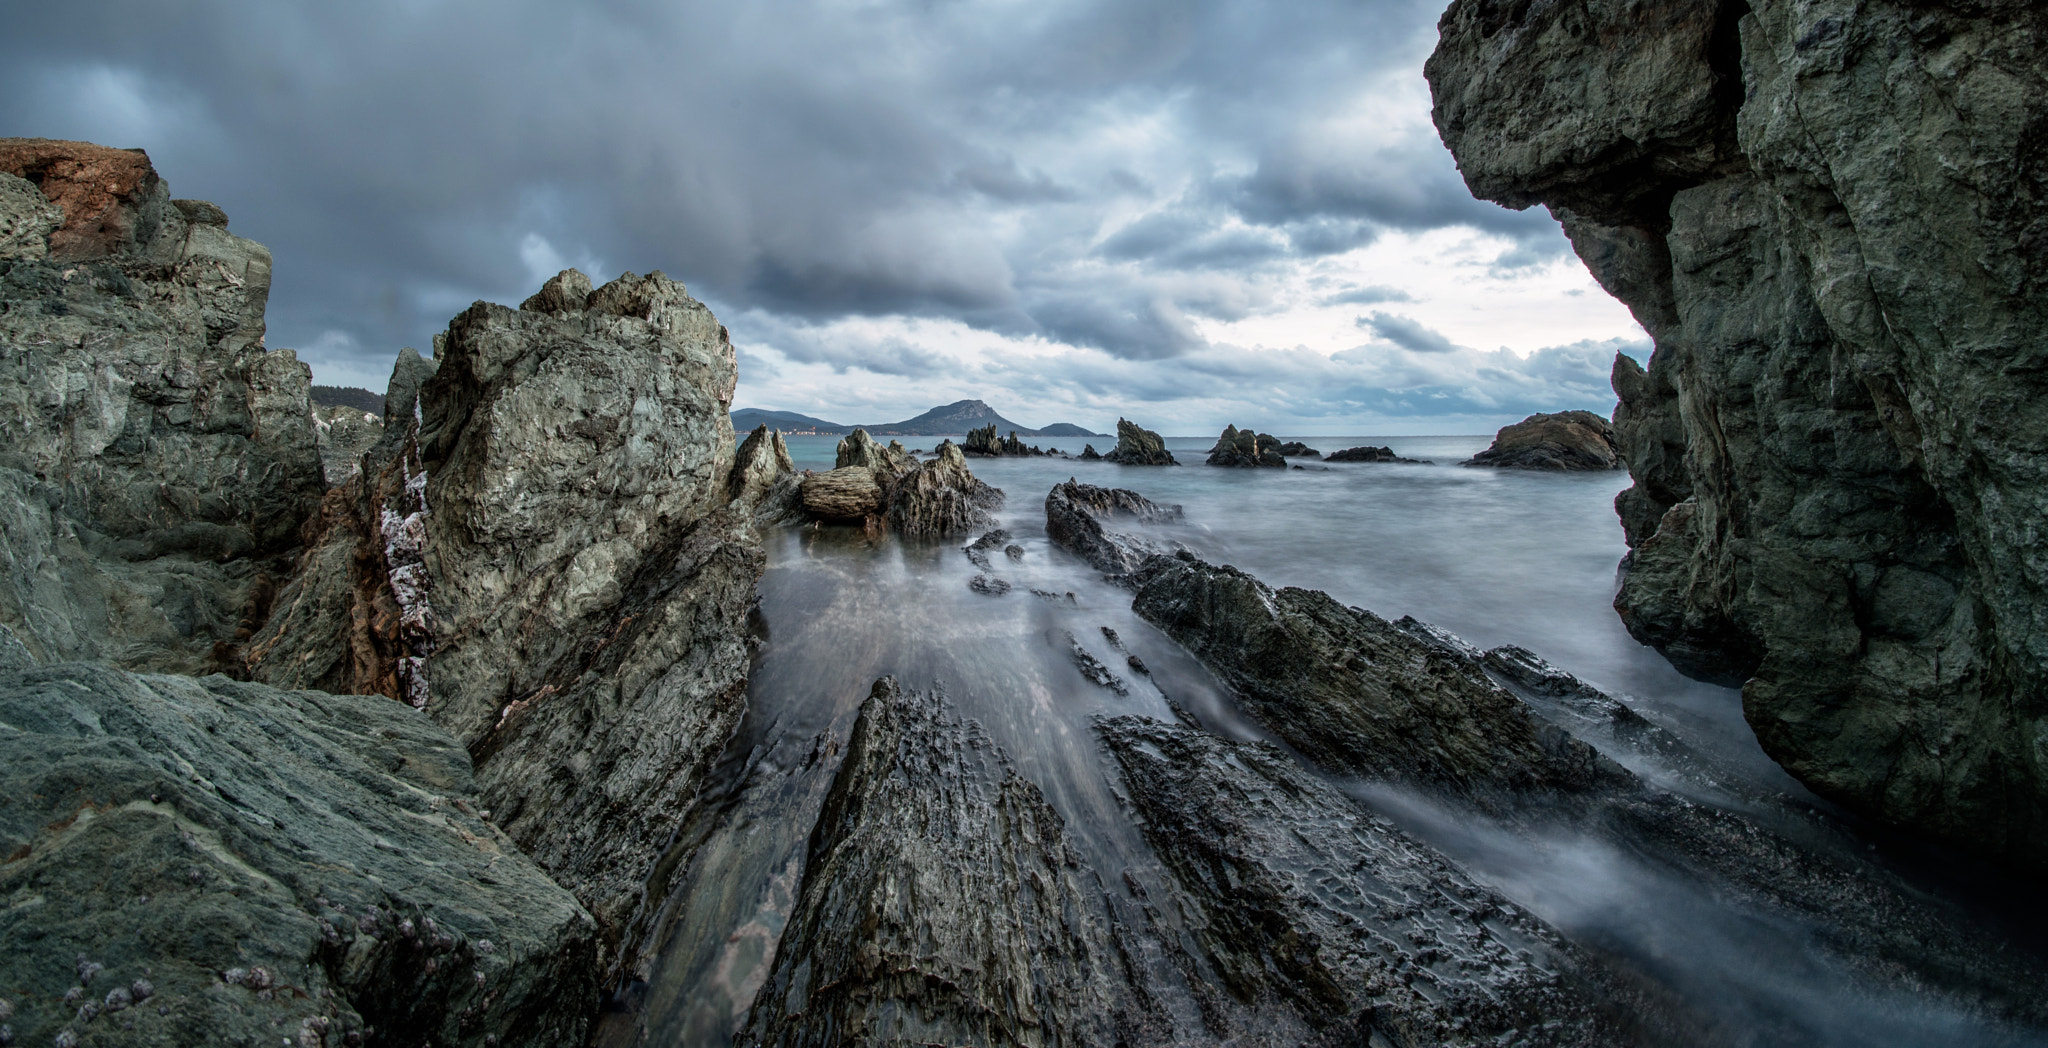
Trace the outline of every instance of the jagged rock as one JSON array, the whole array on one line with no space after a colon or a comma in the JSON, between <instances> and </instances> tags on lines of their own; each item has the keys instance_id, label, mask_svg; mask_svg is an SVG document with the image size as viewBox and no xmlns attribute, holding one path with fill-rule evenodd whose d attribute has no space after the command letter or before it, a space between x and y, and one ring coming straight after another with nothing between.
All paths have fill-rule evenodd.
<instances>
[{"instance_id":1,"label":"jagged rock","mask_svg":"<svg viewBox=\"0 0 2048 1048\"><path fill-rule=\"evenodd\" d=\"M594 923L585 911L480 814L469 754L425 716L381 697L292 692L215 677L146 676L75 662L0 675L0 851L0 892L18 903L0 911L0 970L19 1043L52 1044L66 1029L87 1044L354 1044L374 1026L380 1039L421 1038L444 1044L580 1044L596 1004ZM94 1019L64 994L79 988L105 1012Z\"/></svg>"},{"instance_id":2,"label":"jagged rock","mask_svg":"<svg viewBox=\"0 0 2048 1048\"><path fill-rule=\"evenodd\" d=\"M1105 461L1131 465L1178 465L1171 453L1164 448L1163 439L1155 433L1119 417L1118 424L1118 443L1112 451L1102 456Z\"/></svg>"},{"instance_id":3,"label":"jagged rock","mask_svg":"<svg viewBox=\"0 0 2048 1048\"><path fill-rule=\"evenodd\" d=\"M1547 926L1380 817L1366 812L1271 746L1232 742L1189 728L1126 715L1102 721L1097 729L1120 771L1146 836L1173 874L1180 905L1202 958L1228 994L1243 1003L1274 1001L1297 1013L1310 1029L1344 1034L1323 1043L1423 1045L1493 1043L1580 1045L1637 1043L1633 1028L1614 1018L1617 981ZM1189 964L1190 983L1207 981Z\"/></svg>"},{"instance_id":4,"label":"jagged rock","mask_svg":"<svg viewBox=\"0 0 2048 1048\"><path fill-rule=\"evenodd\" d=\"M1003 547L1010 537L1009 533L1002 529L995 529L985 533L974 542L962 548L969 560L984 571L992 570L989 551Z\"/></svg>"},{"instance_id":5,"label":"jagged rock","mask_svg":"<svg viewBox=\"0 0 2048 1048\"><path fill-rule=\"evenodd\" d=\"M316 439L326 481L329 486L340 483L360 471L360 457L380 441L385 432L384 420L380 416L349 406L315 408L313 416Z\"/></svg>"},{"instance_id":6,"label":"jagged rock","mask_svg":"<svg viewBox=\"0 0 2048 1048\"><path fill-rule=\"evenodd\" d=\"M1299 441L1281 444L1277 450L1284 457L1298 457L1321 458L1321 453Z\"/></svg>"},{"instance_id":7,"label":"jagged rock","mask_svg":"<svg viewBox=\"0 0 2048 1048\"><path fill-rule=\"evenodd\" d=\"M133 669L199 673L232 666L220 649L261 616L264 594L326 487L308 401L311 374L290 351L262 348L271 258L262 246L184 217L141 152L43 140L3 139L0 156L0 228L14 230L13 258L0 262L0 415L12 420L11 436L0 444L0 559L10 566L0 582L0 619L39 660L102 659ZM50 231L47 196L65 207L63 225ZM50 235L39 252L29 243L40 230Z\"/></svg>"},{"instance_id":8,"label":"jagged rock","mask_svg":"<svg viewBox=\"0 0 2048 1048\"><path fill-rule=\"evenodd\" d=\"M1547 414L1539 413L1499 430L1492 444L1462 465L1548 471L1600 471L1626 468L1617 450L1614 427L1604 418L1583 410Z\"/></svg>"},{"instance_id":9,"label":"jagged rock","mask_svg":"<svg viewBox=\"0 0 2048 1048\"><path fill-rule=\"evenodd\" d=\"M749 521L757 507L730 492L735 459L728 409L736 373L732 346L713 315L665 276L626 274L590 294L582 311L515 310L479 302L452 321L415 401L401 396L402 362L386 407L407 421L386 437L392 456L328 497L293 582L278 594L276 612L244 652L249 673L277 684L378 692L419 704L476 756L479 791L497 823L599 919L606 978L632 971L641 959L619 943L626 927L665 902L660 890L642 892L652 868L742 712L748 653L744 632L764 558Z\"/></svg>"},{"instance_id":10,"label":"jagged rock","mask_svg":"<svg viewBox=\"0 0 2048 1048\"><path fill-rule=\"evenodd\" d=\"M1084 460L1100 460L1104 457L1094 449L1092 443L1084 445L1083 450L1079 457Z\"/></svg>"},{"instance_id":11,"label":"jagged rock","mask_svg":"<svg viewBox=\"0 0 2048 1048\"><path fill-rule=\"evenodd\" d=\"M16 176L0 178L0 261L16 259L36 260L48 257L50 236L64 223L64 211L48 201L35 184Z\"/></svg>"},{"instance_id":12,"label":"jagged rock","mask_svg":"<svg viewBox=\"0 0 2048 1048\"><path fill-rule=\"evenodd\" d=\"M865 429L858 429L838 443L835 467L841 469L854 466L866 468L874 472L878 483L886 483L890 478L918 465L898 441L891 441L887 449L875 443Z\"/></svg>"},{"instance_id":13,"label":"jagged rock","mask_svg":"<svg viewBox=\"0 0 2048 1048\"><path fill-rule=\"evenodd\" d=\"M1045 456L1047 452L1035 446L1027 446L1019 438L1016 431L1012 430L1007 438L998 438L995 424L991 424L981 428L970 430L963 445L964 454L992 457L1001 456Z\"/></svg>"},{"instance_id":14,"label":"jagged rock","mask_svg":"<svg viewBox=\"0 0 2048 1048\"><path fill-rule=\"evenodd\" d=\"M1477 668L1363 610L1345 607L1321 592L1288 587L1276 592L1243 571L1209 565L1186 552L1150 559L1137 571L1134 611L1186 647L1233 689L1243 710L1319 766L1336 773L1415 784L1489 805L1507 804L1534 793L1579 793L1631 783L1627 773L1583 743L1539 720Z\"/></svg>"},{"instance_id":15,"label":"jagged rock","mask_svg":"<svg viewBox=\"0 0 2048 1048\"><path fill-rule=\"evenodd\" d=\"M1427 464L1426 460L1418 460L1401 457L1395 454L1390 447L1360 446L1341 450L1331 453L1324 460L1328 462L1361 462Z\"/></svg>"},{"instance_id":16,"label":"jagged rock","mask_svg":"<svg viewBox=\"0 0 2048 1048\"><path fill-rule=\"evenodd\" d=\"M991 511L1003 504L1003 492L977 479L968 468L960 448L949 440L941 443L932 460L917 466L900 476L888 492L888 524L903 536L917 538L940 538L983 527L993 519Z\"/></svg>"},{"instance_id":17,"label":"jagged rock","mask_svg":"<svg viewBox=\"0 0 2048 1048\"><path fill-rule=\"evenodd\" d=\"M1129 685L1086 649L1072 633L1068 632L1066 636L1070 659L1081 675L1092 683L1111 691L1121 697L1129 695Z\"/></svg>"},{"instance_id":18,"label":"jagged rock","mask_svg":"<svg viewBox=\"0 0 2048 1048\"><path fill-rule=\"evenodd\" d=\"M764 424L756 428L737 449L728 482L729 499L755 505L755 521L762 524L793 523L800 521L804 512L800 477L780 431L771 430Z\"/></svg>"},{"instance_id":19,"label":"jagged rock","mask_svg":"<svg viewBox=\"0 0 2048 1048\"><path fill-rule=\"evenodd\" d=\"M1280 445L1277 439L1265 434L1256 434L1249 430L1239 431L1233 426L1227 426L1207 457L1207 464L1213 466L1252 468L1285 468L1286 463L1278 450Z\"/></svg>"},{"instance_id":20,"label":"jagged rock","mask_svg":"<svg viewBox=\"0 0 2048 1048\"><path fill-rule=\"evenodd\" d=\"M2035 358L2048 322L2040 245L2048 217L2037 156L2048 91L2041 8L2019 0L1939 7L1902 1L1667 5L1649 22L1633 10L1560 4L1515 7L1461 0L1446 13L1429 71L1437 125L1475 194L1516 207L1547 203L1598 280L1629 306L1657 343L1647 371L1616 361L1617 434L1637 484L1617 501L1633 547L1617 605L1632 633L1693 673L1747 679L1744 708L1767 752L1817 792L1862 812L2039 869L2048 864L2048 708L2039 700L2048 654L2048 567L2035 536L2048 492L2040 446L2048 408Z\"/></svg>"},{"instance_id":21,"label":"jagged rock","mask_svg":"<svg viewBox=\"0 0 2048 1048\"><path fill-rule=\"evenodd\" d=\"M1166 552L1159 544L1143 537L1105 531L1103 521L1127 521L1139 524L1180 523L1184 518L1182 506L1160 507L1131 490L1103 488L1079 483L1073 479L1050 490L1045 502L1047 535L1052 541L1079 556L1099 570L1111 574L1131 573L1148 558Z\"/></svg>"},{"instance_id":22,"label":"jagged rock","mask_svg":"<svg viewBox=\"0 0 2048 1048\"><path fill-rule=\"evenodd\" d=\"M538 292L521 303L519 309L542 312L567 312L585 310L592 292L592 284L587 276L572 268L563 270L545 282Z\"/></svg>"},{"instance_id":23,"label":"jagged rock","mask_svg":"<svg viewBox=\"0 0 2048 1048\"><path fill-rule=\"evenodd\" d=\"M984 572L976 574L968 582L969 588L975 592L990 596L1003 596L1009 593L1013 587L1008 581L998 576Z\"/></svg>"},{"instance_id":24,"label":"jagged rock","mask_svg":"<svg viewBox=\"0 0 2048 1048\"><path fill-rule=\"evenodd\" d=\"M863 706L814 832L800 892L767 980L736 1043L746 1046L841 1044L1107 1045L1129 1041L1148 1001L1122 979L1128 964L1095 875L1066 841L1063 820L975 724L959 722L940 693L905 692L893 678L882 678Z\"/></svg>"},{"instance_id":25,"label":"jagged rock","mask_svg":"<svg viewBox=\"0 0 2048 1048\"><path fill-rule=\"evenodd\" d=\"M840 522L860 522L878 513L884 506L883 488L876 483L874 471L866 466L852 465L805 477L800 485L803 508L818 519Z\"/></svg>"}]
</instances>

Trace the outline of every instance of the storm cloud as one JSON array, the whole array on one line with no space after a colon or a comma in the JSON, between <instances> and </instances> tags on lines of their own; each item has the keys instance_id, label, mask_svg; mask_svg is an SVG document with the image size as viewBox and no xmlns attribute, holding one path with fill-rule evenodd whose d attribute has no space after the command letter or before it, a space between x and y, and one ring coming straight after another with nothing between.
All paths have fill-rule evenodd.
<instances>
[{"instance_id":1,"label":"storm cloud","mask_svg":"<svg viewBox=\"0 0 2048 1048\"><path fill-rule=\"evenodd\" d=\"M1046 397L1046 410L1146 400L1161 417L1203 426L1210 411L1192 385L1269 359L1263 395L1283 414L1300 403L1359 404L1362 419L1502 404L1605 409L1612 396L1485 356L1535 360L1549 346L1639 337L1623 312L1590 289L1550 218L1473 201L1429 124L1420 72L1443 0L1167 2L592 3L381 0L349 5L285 5L229 0L193 6L117 0L94 4L16 5L0 16L0 132L146 147L177 195L212 199L276 257L269 344L297 347L323 381L378 386L398 345L422 345L472 299L517 302L560 267L579 266L598 279L657 268L685 282L727 321L742 352L741 402L824 415L911 414L979 382L988 398ZM1389 352L1524 378L1548 397L1514 399L1478 373L1371 395L1360 382L1409 380L1403 368L1343 362L1362 334ZM1460 301L1475 278L1528 292ZM1360 324L1358 306L1401 304ZM1427 262L1385 272L1395 255Z\"/></svg>"}]
</instances>

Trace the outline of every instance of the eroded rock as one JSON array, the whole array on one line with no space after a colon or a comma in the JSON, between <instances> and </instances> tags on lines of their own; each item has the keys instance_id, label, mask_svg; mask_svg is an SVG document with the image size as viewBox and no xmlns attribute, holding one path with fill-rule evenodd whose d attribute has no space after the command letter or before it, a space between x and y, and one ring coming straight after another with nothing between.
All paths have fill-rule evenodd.
<instances>
[{"instance_id":1,"label":"eroded rock","mask_svg":"<svg viewBox=\"0 0 2048 1048\"><path fill-rule=\"evenodd\" d=\"M1616 470L1626 466L1618 452L1614 428L1607 420L1591 412L1579 410L1547 414L1539 413L1500 430L1492 444L1462 465L1559 472Z\"/></svg>"},{"instance_id":2,"label":"eroded rock","mask_svg":"<svg viewBox=\"0 0 2048 1048\"><path fill-rule=\"evenodd\" d=\"M1279 450L1280 442L1269 435L1257 434L1250 430L1239 431L1233 426L1226 426L1206 460L1208 465L1244 468L1283 468L1287 465Z\"/></svg>"},{"instance_id":3,"label":"eroded rock","mask_svg":"<svg viewBox=\"0 0 2048 1048\"><path fill-rule=\"evenodd\" d=\"M1171 453L1164 448L1163 439L1157 434L1119 417L1117 429L1118 440L1115 448L1101 457L1106 461L1130 465L1178 465Z\"/></svg>"},{"instance_id":4,"label":"eroded rock","mask_svg":"<svg viewBox=\"0 0 2048 1048\"><path fill-rule=\"evenodd\" d=\"M1181 506L1161 507L1131 490L1103 488L1070 480L1051 489L1045 501L1047 535L1057 544L1079 556L1099 570L1113 575L1134 572L1147 558L1167 552L1163 546L1145 537L1108 531L1103 522L1126 522L1143 525L1177 523L1185 519Z\"/></svg>"}]
</instances>

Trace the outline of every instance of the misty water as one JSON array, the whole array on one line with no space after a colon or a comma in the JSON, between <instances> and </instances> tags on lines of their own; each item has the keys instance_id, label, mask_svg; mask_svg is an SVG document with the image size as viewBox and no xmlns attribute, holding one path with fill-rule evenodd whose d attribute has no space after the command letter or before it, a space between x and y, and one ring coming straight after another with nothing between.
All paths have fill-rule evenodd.
<instances>
[{"instance_id":1,"label":"misty water","mask_svg":"<svg viewBox=\"0 0 2048 1048\"><path fill-rule=\"evenodd\" d=\"M1066 820L1075 846L1106 884L1125 877L1153 885L1166 876L1125 809L1090 724L1101 713L1174 718L1173 703L1213 731L1245 740L1264 737L1201 666L1131 611L1131 597L1045 538L1043 497L1069 476L1186 507L1186 524L1150 532L1275 585L1313 588L1391 619L1411 614L1480 647L1516 643L1627 702L1713 759L1712 781L1678 774L1637 753L1609 752L1640 775L1707 803L1740 809L1822 848L1869 848L1764 755L1742 721L1739 692L1686 679L1626 634L1611 606L1623 541L1611 500L1629 482L1625 473L1553 475L1459 467L1488 437L1298 437L1322 451L1373 443L1430 465L1300 462L1306 470L1222 470L1200 465L1211 439L1168 439L1181 468L1131 467L1058 458L970 459L975 474L1008 494L996 522L1023 551L1019 560L992 550L992 570L1014 587L1002 597L973 592L966 583L979 572L955 542L911 543L842 528L783 528L770 534L748 711L695 818L678 832L665 921L649 933L660 960L605 1021L600 1044L726 1045L745 1020L800 886L807 839L859 706L876 678L891 674L912 688L943 687L962 715L979 721ZM1341 784L1576 940L1624 958L1755 1044L2048 1044L1941 998L1877 984L1820 947L1830 932L1765 915L1605 841L1512 831L1366 784ZM1921 887L1960 906L1998 906L2010 888L1960 884L1923 871ZM798 468L830 469L837 437L790 438ZM1088 680L1076 666L1076 645L1117 674L1126 695ZM1086 440L1052 438L1036 443L1077 454ZM1160 961L1153 971L1167 985L1182 977ZM1199 1035L1199 1021L1183 1001L1186 1029Z\"/></svg>"}]
</instances>

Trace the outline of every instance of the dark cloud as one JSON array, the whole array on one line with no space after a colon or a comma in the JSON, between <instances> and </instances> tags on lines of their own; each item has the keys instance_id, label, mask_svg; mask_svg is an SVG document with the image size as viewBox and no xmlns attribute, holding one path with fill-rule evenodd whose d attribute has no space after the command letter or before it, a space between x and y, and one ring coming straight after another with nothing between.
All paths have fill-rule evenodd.
<instances>
[{"instance_id":1,"label":"dark cloud","mask_svg":"<svg viewBox=\"0 0 2048 1048\"><path fill-rule=\"evenodd\" d=\"M1393 302L1411 302L1415 298L1406 291L1386 285L1370 285L1351 288L1345 291L1323 297L1320 301L1325 306L1352 304L1357 305L1366 305Z\"/></svg>"}]
</instances>

